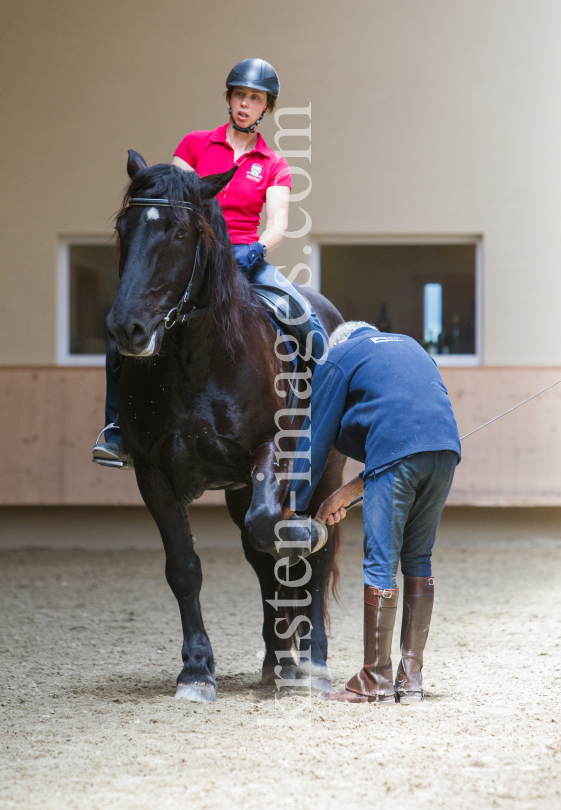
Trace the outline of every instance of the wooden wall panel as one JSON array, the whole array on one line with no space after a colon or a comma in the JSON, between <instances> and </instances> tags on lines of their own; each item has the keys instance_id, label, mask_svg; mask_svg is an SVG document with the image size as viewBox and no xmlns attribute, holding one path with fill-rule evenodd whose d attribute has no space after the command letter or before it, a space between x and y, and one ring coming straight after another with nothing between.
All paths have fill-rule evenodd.
<instances>
[{"instance_id":1,"label":"wooden wall panel","mask_svg":"<svg viewBox=\"0 0 561 810\"><path fill-rule=\"evenodd\" d=\"M100 467L91 462L91 446L103 422L104 370L96 368L20 368L0 367L0 505L133 505L142 503L133 474ZM464 459L458 468L449 501L453 505L506 506L561 505L561 385L465 440L463 448ZM561 368L457 368L442 370L454 407L462 435L561 378ZM224 504L223 492L208 492L197 503L206 504ZM347 478L356 473L357 464L348 464Z\"/></svg>"},{"instance_id":2,"label":"wooden wall panel","mask_svg":"<svg viewBox=\"0 0 561 810\"><path fill-rule=\"evenodd\" d=\"M99 368L0 368L0 505L139 505L143 503L138 490L134 473L99 466L91 462L91 448L103 424L105 385L105 371ZM197 503L213 505L224 504L223 492L207 492Z\"/></svg>"},{"instance_id":3,"label":"wooden wall panel","mask_svg":"<svg viewBox=\"0 0 561 810\"><path fill-rule=\"evenodd\" d=\"M449 505L503 506L561 506L561 384L469 437L462 443L463 459L457 469ZM561 379L561 368L489 368L472 369L442 369L443 377L451 397L462 436L546 387Z\"/></svg>"}]
</instances>

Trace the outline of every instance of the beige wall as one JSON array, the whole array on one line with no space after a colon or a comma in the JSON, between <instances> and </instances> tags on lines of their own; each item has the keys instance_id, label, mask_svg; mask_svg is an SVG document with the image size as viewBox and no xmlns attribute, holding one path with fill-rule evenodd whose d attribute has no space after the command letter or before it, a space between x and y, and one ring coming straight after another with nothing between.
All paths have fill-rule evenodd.
<instances>
[{"instance_id":1,"label":"beige wall","mask_svg":"<svg viewBox=\"0 0 561 810\"><path fill-rule=\"evenodd\" d=\"M313 192L303 205L312 214L314 234L482 234L484 242L484 361L492 365L561 365L561 118L561 4L556 0L404 0L394 3L369 0L286 0L282 4L251 0L237 6L217 0L211 4L174 0L95 0L91 3L62 0L20 2L3 0L2 46L4 92L2 168L0 362L6 364L51 364L55 362L56 282L57 241L64 234L107 234L125 182L126 149L135 147L151 162L168 161L178 141L189 129L214 127L226 121L221 92L226 72L239 59L258 54L275 64L282 78L282 106L312 105ZM303 259L301 239L275 253L276 264ZM269 119L263 132L272 144L273 122Z\"/></svg>"}]
</instances>

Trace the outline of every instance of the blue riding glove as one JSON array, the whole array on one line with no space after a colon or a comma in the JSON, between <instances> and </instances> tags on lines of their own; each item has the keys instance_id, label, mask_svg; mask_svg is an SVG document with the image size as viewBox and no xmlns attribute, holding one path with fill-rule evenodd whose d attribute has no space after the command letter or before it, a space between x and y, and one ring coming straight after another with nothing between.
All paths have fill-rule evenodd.
<instances>
[{"instance_id":1,"label":"blue riding glove","mask_svg":"<svg viewBox=\"0 0 561 810\"><path fill-rule=\"evenodd\" d=\"M248 248L246 255L241 259L241 263L246 270L250 272L254 269L259 262L264 260L267 253L267 249L261 242L253 242ZM240 264L240 259L237 260Z\"/></svg>"}]
</instances>

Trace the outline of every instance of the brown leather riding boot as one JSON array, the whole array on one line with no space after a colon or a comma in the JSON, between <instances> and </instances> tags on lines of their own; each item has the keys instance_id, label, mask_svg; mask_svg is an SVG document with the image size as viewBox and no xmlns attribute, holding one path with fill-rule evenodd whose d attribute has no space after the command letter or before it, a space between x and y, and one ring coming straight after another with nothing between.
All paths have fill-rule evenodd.
<instances>
[{"instance_id":1,"label":"brown leather riding boot","mask_svg":"<svg viewBox=\"0 0 561 810\"><path fill-rule=\"evenodd\" d=\"M391 656L392 637L395 621L398 597L398 589L381 589L365 585L364 598L364 666L355 676L348 681L344 690L334 693L322 693L321 698L342 702L356 703L377 702L395 702Z\"/></svg>"},{"instance_id":2,"label":"brown leather riding boot","mask_svg":"<svg viewBox=\"0 0 561 810\"><path fill-rule=\"evenodd\" d=\"M396 677L395 687L397 700L403 704L418 702L423 699L422 678L423 654L428 636L432 613L434 598L434 577L404 577L403 613L401 635L401 658Z\"/></svg>"}]
</instances>

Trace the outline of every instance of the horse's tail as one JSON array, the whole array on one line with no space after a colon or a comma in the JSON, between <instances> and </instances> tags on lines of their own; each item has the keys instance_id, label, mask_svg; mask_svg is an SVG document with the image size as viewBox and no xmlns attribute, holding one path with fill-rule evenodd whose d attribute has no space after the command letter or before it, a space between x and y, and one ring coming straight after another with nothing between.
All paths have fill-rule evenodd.
<instances>
[{"instance_id":1,"label":"horse's tail","mask_svg":"<svg viewBox=\"0 0 561 810\"><path fill-rule=\"evenodd\" d=\"M340 593L339 589L340 579L339 556L343 541L343 533L341 524L339 523L330 528L330 539L333 544L333 559L330 576L325 578L324 584L323 603L323 615L326 632L329 632L330 628L329 601L333 599L339 606L340 602Z\"/></svg>"}]
</instances>

